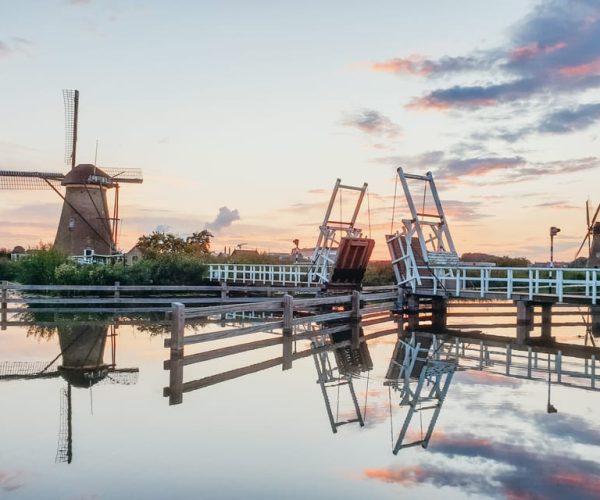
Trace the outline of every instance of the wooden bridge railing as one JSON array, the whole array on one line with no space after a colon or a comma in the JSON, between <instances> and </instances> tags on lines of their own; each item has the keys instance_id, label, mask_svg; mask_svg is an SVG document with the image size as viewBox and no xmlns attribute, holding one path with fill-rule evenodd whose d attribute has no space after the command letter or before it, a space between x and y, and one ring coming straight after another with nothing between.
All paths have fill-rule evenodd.
<instances>
[{"instance_id":1,"label":"wooden bridge railing","mask_svg":"<svg viewBox=\"0 0 600 500\"><path fill-rule=\"evenodd\" d=\"M278 265L266 264L210 264L208 277L212 281L238 283L247 283L251 284L258 283L277 285L299 286L303 284L308 285L310 280L308 278L310 270L314 267L310 264L282 264Z\"/></svg>"}]
</instances>

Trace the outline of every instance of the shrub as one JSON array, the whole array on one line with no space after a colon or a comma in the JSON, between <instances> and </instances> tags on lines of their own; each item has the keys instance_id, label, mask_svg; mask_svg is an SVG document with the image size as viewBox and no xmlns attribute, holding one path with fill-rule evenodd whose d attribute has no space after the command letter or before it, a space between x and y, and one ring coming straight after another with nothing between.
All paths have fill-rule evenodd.
<instances>
[{"instance_id":1,"label":"shrub","mask_svg":"<svg viewBox=\"0 0 600 500\"><path fill-rule=\"evenodd\" d=\"M4 258L0 258L0 281L11 281L15 279L16 273L16 263L11 261L10 259Z\"/></svg>"},{"instance_id":2,"label":"shrub","mask_svg":"<svg viewBox=\"0 0 600 500\"><path fill-rule=\"evenodd\" d=\"M68 258L65 254L53 249L42 249L35 252L17 262L15 279L22 284L32 284L41 285L54 283L55 275L55 270L62 264L68 262Z\"/></svg>"}]
</instances>

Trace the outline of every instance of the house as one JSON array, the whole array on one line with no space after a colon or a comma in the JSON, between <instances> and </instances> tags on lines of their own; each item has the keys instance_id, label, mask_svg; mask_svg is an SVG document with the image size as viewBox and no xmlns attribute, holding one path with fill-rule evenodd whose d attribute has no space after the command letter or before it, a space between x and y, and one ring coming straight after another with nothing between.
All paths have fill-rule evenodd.
<instances>
[{"instance_id":1,"label":"house","mask_svg":"<svg viewBox=\"0 0 600 500\"><path fill-rule=\"evenodd\" d=\"M143 256L141 250L139 249L137 245L135 245L127 252L123 255L125 265L130 265L134 264L140 260L141 260Z\"/></svg>"}]
</instances>

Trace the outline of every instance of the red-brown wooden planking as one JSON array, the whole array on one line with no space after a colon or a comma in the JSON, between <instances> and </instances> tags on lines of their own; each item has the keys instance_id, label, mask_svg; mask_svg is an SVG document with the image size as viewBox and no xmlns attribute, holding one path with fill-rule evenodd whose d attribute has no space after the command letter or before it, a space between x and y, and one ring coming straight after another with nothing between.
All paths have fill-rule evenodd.
<instances>
[{"instance_id":1,"label":"red-brown wooden planking","mask_svg":"<svg viewBox=\"0 0 600 500\"><path fill-rule=\"evenodd\" d=\"M328 284L328 288L348 288L355 289L360 287L363 278L375 244L375 240L368 238L342 238L339 245L336 262L331 279Z\"/></svg>"}]
</instances>

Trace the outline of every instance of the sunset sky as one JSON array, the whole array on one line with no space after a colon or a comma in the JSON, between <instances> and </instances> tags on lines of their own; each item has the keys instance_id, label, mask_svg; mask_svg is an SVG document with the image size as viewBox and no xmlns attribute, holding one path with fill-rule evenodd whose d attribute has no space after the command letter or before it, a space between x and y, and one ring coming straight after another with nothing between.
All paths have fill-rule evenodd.
<instances>
[{"instance_id":1,"label":"sunset sky","mask_svg":"<svg viewBox=\"0 0 600 500\"><path fill-rule=\"evenodd\" d=\"M240 244L266 251L290 251L294 237L305 247L314 245L329 195L337 177L349 185L369 184L371 235L377 240L375 258L387 258L383 235L390 230L397 166L415 174L433 171L459 252L478 251L548 260L550 225L563 229L555 240L557 260L572 260L585 232L585 202L600 203L599 135L600 111L600 4L599 0L407 1L234 1L0 0L0 170L65 171L62 89L80 89L79 163L92 163L98 139L98 166L142 168L145 183L121 189L122 248L128 250L140 235L160 228L183 236L207 227L214 232L213 250ZM0 196L0 248L53 240L62 202L52 191L1 191ZM406 213L400 197L396 204L396 225ZM368 234L367 200L359 224Z\"/></svg>"}]
</instances>

